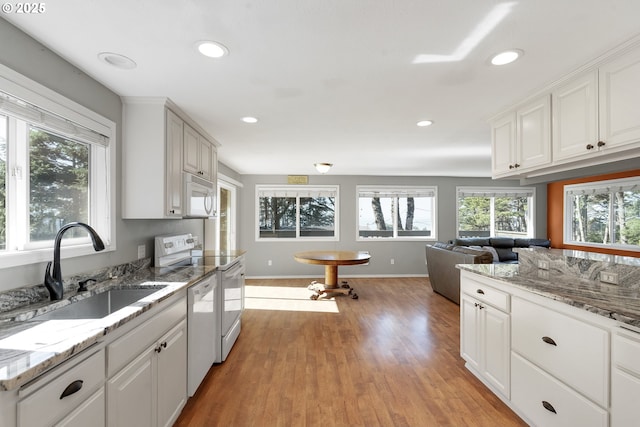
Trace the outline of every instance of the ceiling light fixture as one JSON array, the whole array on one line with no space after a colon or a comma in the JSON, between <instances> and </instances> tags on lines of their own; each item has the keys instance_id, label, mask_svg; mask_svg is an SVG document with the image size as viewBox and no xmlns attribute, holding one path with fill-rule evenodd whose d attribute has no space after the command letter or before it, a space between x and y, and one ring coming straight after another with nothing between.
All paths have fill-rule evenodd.
<instances>
[{"instance_id":1,"label":"ceiling light fixture","mask_svg":"<svg viewBox=\"0 0 640 427\"><path fill-rule=\"evenodd\" d=\"M322 163L315 163L314 165L318 172L319 172L322 174L324 174L328 172L333 165L334 164L324 162Z\"/></svg>"},{"instance_id":2,"label":"ceiling light fixture","mask_svg":"<svg viewBox=\"0 0 640 427\"><path fill-rule=\"evenodd\" d=\"M500 53L493 56L490 61L492 65L505 65L513 62L523 55L523 51L519 49L512 49Z\"/></svg>"},{"instance_id":3,"label":"ceiling light fixture","mask_svg":"<svg viewBox=\"0 0 640 427\"><path fill-rule=\"evenodd\" d=\"M217 42L211 41L201 41L197 43L198 51L203 55L212 58L219 58L228 55L229 53L228 49L223 45Z\"/></svg>"},{"instance_id":4,"label":"ceiling light fixture","mask_svg":"<svg viewBox=\"0 0 640 427\"><path fill-rule=\"evenodd\" d=\"M422 120L417 122L416 125L420 127L425 127L430 126L434 123L433 122L432 120Z\"/></svg>"},{"instance_id":5,"label":"ceiling light fixture","mask_svg":"<svg viewBox=\"0 0 640 427\"><path fill-rule=\"evenodd\" d=\"M244 123L253 124L258 122L258 119L255 117L250 116L246 116L241 119Z\"/></svg>"},{"instance_id":6,"label":"ceiling light fixture","mask_svg":"<svg viewBox=\"0 0 640 427\"><path fill-rule=\"evenodd\" d=\"M109 52L101 52L96 56L102 61L114 67L122 69L133 69L137 67L136 62L129 58L123 55L115 53Z\"/></svg>"}]
</instances>

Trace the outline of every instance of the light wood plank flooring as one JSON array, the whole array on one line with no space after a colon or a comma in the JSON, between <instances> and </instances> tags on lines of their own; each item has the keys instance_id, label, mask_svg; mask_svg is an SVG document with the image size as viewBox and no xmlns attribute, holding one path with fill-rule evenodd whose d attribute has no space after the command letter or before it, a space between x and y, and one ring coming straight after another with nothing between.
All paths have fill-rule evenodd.
<instances>
[{"instance_id":1,"label":"light wood plank flooring","mask_svg":"<svg viewBox=\"0 0 640 427\"><path fill-rule=\"evenodd\" d=\"M241 334L225 363L213 366L194 397L190 398L176 426L443 426L522 426L527 425L465 369L459 354L459 306L432 292L427 278L349 279L360 299L339 296L331 301L311 301L306 286L310 280L247 280L247 305L262 308L245 310ZM322 307L326 312L303 311Z\"/></svg>"}]
</instances>

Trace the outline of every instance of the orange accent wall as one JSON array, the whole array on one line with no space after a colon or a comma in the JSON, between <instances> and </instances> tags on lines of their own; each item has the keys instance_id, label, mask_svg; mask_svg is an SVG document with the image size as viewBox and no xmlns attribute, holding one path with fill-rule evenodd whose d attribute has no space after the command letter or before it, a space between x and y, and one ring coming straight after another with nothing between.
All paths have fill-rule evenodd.
<instances>
[{"instance_id":1,"label":"orange accent wall","mask_svg":"<svg viewBox=\"0 0 640 427\"><path fill-rule=\"evenodd\" d=\"M597 248L563 244L564 192L564 186L574 184L640 176L640 169L628 171L608 174L591 177L581 178L555 182L547 185L547 225L548 237L551 241L552 247L557 248L581 250L595 252L625 256L640 257L638 252L620 250L616 249Z\"/></svg>"}]
</instances>

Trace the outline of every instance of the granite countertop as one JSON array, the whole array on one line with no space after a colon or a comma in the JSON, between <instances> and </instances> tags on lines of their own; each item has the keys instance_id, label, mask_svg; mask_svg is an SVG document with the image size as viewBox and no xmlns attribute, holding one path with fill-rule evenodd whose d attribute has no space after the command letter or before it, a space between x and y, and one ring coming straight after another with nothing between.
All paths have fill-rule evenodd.
<instances>
[{"instance_id":1,"label":"granite countertop","mask_svg":"<svg viewBox=\"0 0 640 427\"><path fill-rule=\"evenodd\" d=\"M69 294L65 299L54 303L47 301L31 304L20 309L0 313L0 391L16 389L56 365L100 341L102 337L144 313L217 269L217 263L213 261L206 265L165 268L145 268L134 273L95 284L87 292ZM37 316L110 289L136 289L152 287L159 290L137 302L100 319L38 320Z\"/></svg>"},{"instance_id":2,"label":"granite countertop","mask_svg":"<svg viewBox=\"0 0 640 427\"><path fill-rule=\"evenodd\" d=\"M596 280L590 280L568 276L545 275L520 275L518 264L459 264L457 268L485 276L545 297L609 318L614 319L625 324L640 328L640 290L601 282Z\"/></svg>"}]
</instances>

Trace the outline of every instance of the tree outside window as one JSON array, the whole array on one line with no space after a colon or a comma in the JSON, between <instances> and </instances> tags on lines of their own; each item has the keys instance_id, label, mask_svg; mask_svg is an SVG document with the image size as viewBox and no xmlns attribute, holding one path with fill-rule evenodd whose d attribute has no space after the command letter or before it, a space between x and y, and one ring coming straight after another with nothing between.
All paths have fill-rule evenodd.
<instances>
[{"instance_id":1,"label":"tree outside window","mask_svg":"<svg viewBox=\"0 0 640 427\"><path fill-rule=\"evenodd\" d=\"M436 239L435 232L435 210L436 191L435 187L406 187L396 188L383 186L379 187L358 186L358 239Z\"/></svg>"},{"instance_id":2,"label":"tree outside window","mask_svg":"<svg viewBox=\"0 0 640 427\"><path fill-rule=\"evenodd\" d=\"M326 240L337 240L337 217L338 187L334 186L324 187L293 186L274 187L257 186L257 201L258 239L303 239Z\"/></svg>"},{"instance_id":3,"label":"tree outside window","mask_svg":"<svg viewBox=\"0 0 640 427\"><path fill-rule=\"evenodd\" d=\"M636 249L640 250L640 178L612 180L565 186L565 203L567 215L565 222L565 243L593 246L613 246L632 250Z\"/></svg>"},{"instance_id":4,"label":"tree outside window","mask_svg":"<svg viewBox=\"0 0 640 427\"><path fill-rule=\"evenodd\" d=\"M534 231L533 204L535 192L533 188L494 188L458 187L457 192L458 215L457 219L458 227L458 237L534 237Z\"/></svg>"}]
</instances>

